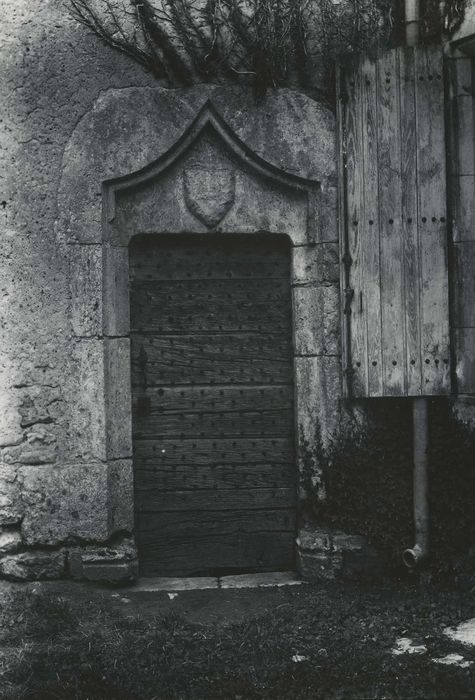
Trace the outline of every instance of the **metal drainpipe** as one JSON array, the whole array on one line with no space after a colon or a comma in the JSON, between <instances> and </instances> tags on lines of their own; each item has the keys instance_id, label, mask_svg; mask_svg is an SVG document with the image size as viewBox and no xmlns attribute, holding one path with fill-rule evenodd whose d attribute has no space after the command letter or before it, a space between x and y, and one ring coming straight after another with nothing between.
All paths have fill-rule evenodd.
<instances>
[{"instance_id":1,"label":"metal drainpipe","mask_svg":"<svg viewBox=\"0 0 475 700\"><path fill-rule=\"evenodd\" d=\"M405 550L402 556L404 564L411 570L427 557L429 544L429 517L428 494L428 464L427 455L429 442L428 399L423 397L413 399L413 504L415 535L415 543L413 547ZM415 47L419 41L419 0L405 0L405 21L406 43L408 47Z\"/></svg>"},{"instance_id":2,"label":"metal drainpipe","mask_svg":"<svg viewBox=\"0 0 475 700\"><path fill-rule=\"evenodd\" d=\"M417 45L419 41L419 0L405 0L405 28L406 46L413 47Z\"/></svg>"},{"instance_id":3,"label":"metal drainpipe","mask_svg":"<svg viewBox=\"0 0 475 700\"><path fill-rule=\"evenodd\" d=\"M427 455L429 440L428 399L423 397L413 399L413 458L414 462L413 483L413 503L415 534L415 543L413 547L405 550L402 555L404 564L410 569L414 568L428 556L429 535L428 475L428 460Z\"/></svg>"}]
</instances>

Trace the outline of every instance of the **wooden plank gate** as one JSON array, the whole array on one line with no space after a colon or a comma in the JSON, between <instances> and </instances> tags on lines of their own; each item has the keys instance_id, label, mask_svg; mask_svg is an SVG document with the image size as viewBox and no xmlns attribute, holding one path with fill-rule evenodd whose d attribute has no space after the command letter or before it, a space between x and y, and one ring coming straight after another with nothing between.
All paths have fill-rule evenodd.
<instances>
[{"instance_id":1,"label":"wooden plank gate","mask_svg":"<svg viewBox=\"0 0 475 700\"><path fill-rule=\"evenodd\" d=\"M449 331L446 190L446 151L445 141L443 59L441 48L416 47L391 50L374 59L365 58L355 67L340 74L338 84L341 201L340 206L344 351L347 395L355 397L410 396L448 394L451 382Z\"/></svg>"},{"instance_id":2,"label":"wooden plank gate","mask_svg":"<svg viewBox=\"0 0 475 700\"><path fill-rule=\"evenodd\" d=\"M133 239L130 249L131 329L134 464L136 504L136 529L142 575L184 575L292 569L294 561L296 479L295 475L290 274L290 254L287 239L279 237L195 235L191 236L148 236Z\"/></svg>"}]
</instances>

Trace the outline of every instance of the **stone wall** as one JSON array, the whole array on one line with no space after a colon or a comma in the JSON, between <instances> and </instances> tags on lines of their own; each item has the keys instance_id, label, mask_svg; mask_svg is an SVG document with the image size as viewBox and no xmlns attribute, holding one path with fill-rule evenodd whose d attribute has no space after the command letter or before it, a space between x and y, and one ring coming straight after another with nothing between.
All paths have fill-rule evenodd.
<instances>
[{"instance_id":1,"label":"stone wall","mask_svg":"<svg viewBox=\"0 0 475 700\"><path fill-rule=\"evenodd\" d=\"M364 404L341 409L339 282L334 114L309 96L292 89L277 90L258 103L250 90L233 86L198 86L185 90L167 90L130 60L106 47L66 16L58 0L4 0L0 40L1 159L0 190L0 576L16 579L69 576L126 581L136 574L133 534L133 491L127 380L129 376L126 295L110 297L126 267L122 248L104 246L102 220L103 181L127 175L157 160L176 143L208 99L250 151L276 169L320 184L320 237L315 246L302 239L293 249L292 278L296 327L295 375L298 386L298 435L302 501L312 492L318 502L326 497L321 465L331 469L331 449L350 424L364 434L367 412ZM337 531L310 530L301 529L300 556L309 555L314 574L326 556L327 571L338 571L346 550L358 550L357 562L366 561L366 544ZM475 427L473 390L465 384L464 397L453 404L457 421ZM462 297L458 316L464 337L470 338L474 327ZM466 201L457 198L470 237L472 192ZM470 273L458 266L458 273L470 295ZM453 104L461 104L468 93L463 82ZM473 363L473 344L468 344L466 356Z\"/></svg>"},{"instance_id":2,"label":"stone wall","mask_svg":"<svg viewBox=\"0 0 475 700\"><path fill-rule=\"evenodd\" d=\"M38 3L25 0L6 0L2 9L0 68L1 135L0 216L0 466L0 573L12 577L56 577L64 573L66 558L65 545L108 540L125 523L130 529L130 513L111 516L108 500L116 475L100 462L90 435L98 430L77 400L79 396L96 390L88 381L72 335L72 298L69 280L69 260L57 230L57 189L61 174L64 149L76 125L105 89L151 84L149 76L131 62L105 48L65 16L60 3L53 0Z\"/></svg>"},{"instance_id":3,"label":"stone wall","mask_svg":"<svg viewBox=\"0 0 475 700\"><path fill-rule=\"evenodd\" d=\"M324 436L335 431L338 420L339 375L338 248L337 240L334 117L326 108L295 90L279 90L258 104L250 89L198 86L188 90L166 90L127 58L104 47L84 29L67 18L57 2L7 2L2 29L2 164L0 276L2 280L0 382L0 575L12 578L58 577L64 575L126 579L134 574L133 533L133 491L128 396L128 339L120 337L120 315L128 312L128 298L108 302L111 277L121 273L113 252L102 248L102 182L148 165L170 149L209 99L240 140L259 158L289 175L317 181L321 184L320 227L323 233L317 246L300 244L295 249L292 278L299 329L296 363L297 380L303 388L299 398L300 434L312 446L318 427ZM315 464L315 483L319 483L319 466Z\"/></svg>"}]
</instances>

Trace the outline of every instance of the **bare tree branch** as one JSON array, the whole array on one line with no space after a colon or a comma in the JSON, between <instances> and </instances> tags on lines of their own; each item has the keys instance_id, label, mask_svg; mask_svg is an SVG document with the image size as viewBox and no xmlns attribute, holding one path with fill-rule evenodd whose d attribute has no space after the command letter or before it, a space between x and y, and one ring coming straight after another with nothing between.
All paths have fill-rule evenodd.
<instances>
[{"instance_id":1,"label":"bare tree branch","mask_svg":"<svg viewBox=\"0 0 475 700\"><path fill-rule=\"evenodd\" d=\"M286 84L297 76L300 84L305 85L315 70L316 63L329 67L346 55L370 50L387 43L403 0L262 0L64 0L64 6L74 19L85 26L110 47L127 55L159 78L166 78L170 85L189 85L199 81L219 80L223 77L251 76L257 92L264 92L268 87ZM462 20L467 0L422 0L422 22L423 36L428 42L442 33L455 30Z\"/></svg>"}]
</instances>

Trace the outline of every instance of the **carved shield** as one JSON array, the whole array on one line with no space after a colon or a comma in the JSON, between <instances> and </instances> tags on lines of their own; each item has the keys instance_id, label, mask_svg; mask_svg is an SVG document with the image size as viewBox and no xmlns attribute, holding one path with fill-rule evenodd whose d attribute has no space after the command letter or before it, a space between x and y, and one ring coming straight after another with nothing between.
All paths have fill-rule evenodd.
<instances>
[{"instance_id":1,"label":"carved shield","mask_svg":"<svg viewBox=\"0 0 475 700\"><path fill-rule=\"evenodd\" d=\"M229 210L235 200L235 175L233 170L225 169L201 168L190 168L183 171L185 202L190 212L203 223L210 228L218 224Z\"/></svg>"}]
</instances>

